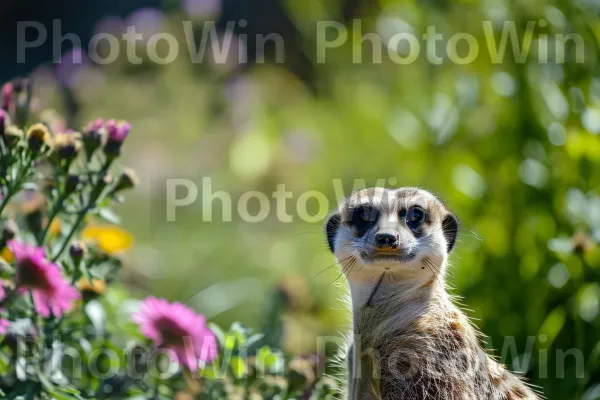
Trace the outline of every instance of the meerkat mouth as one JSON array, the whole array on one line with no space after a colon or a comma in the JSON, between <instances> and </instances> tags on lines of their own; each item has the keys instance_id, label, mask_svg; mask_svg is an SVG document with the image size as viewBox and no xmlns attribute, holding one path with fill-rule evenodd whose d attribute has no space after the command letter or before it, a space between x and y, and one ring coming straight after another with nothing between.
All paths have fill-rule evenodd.
<instances>
[{"instance_id":1,"label":"meerkat mouth","mask_svg":"<svg viewBox=\"0 0 600 400\"><path fill-rule=\"evenodd\" d=\"M405 263L411 261L416 257L417 253L416 251L404 252L400 250L392 250L394 251L386 250L379 250L372 252L363 251L361 254L362 259L368 263L386 262L390 262Z\"/></svg>"}]
</instances>

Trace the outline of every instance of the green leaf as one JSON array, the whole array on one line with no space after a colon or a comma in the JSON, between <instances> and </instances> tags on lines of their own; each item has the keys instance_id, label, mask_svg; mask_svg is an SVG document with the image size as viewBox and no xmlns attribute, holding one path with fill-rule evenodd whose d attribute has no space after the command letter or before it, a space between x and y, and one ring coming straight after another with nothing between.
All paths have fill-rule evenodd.
<instances>
[{"instance_id":1,"label":"green leaf","mask_svg":"<svg viewBox=\"0 0 600 400\"><path fill-rule=\"evenodd\" d=\"M55 399L58 400L83 400L84 398L80 396L80 392L75 389L71 387L63 387L59 388L55 388L46 391Z\"/></svg>"},{"instance_id":2,"label":"green leaf","mask_svg":"<svg viewBox=\"0 0 600 400\"><path fill-rule=\"evenodd\" d=\"M235 356L231 358L230 363L231 370L233 374L236 379L241 379L246 376L247 370L246 364L244 359L243 358L238 356Z\"/></svg>"},{"instance_id":3,"label":"green leaf","mask_svg":"<svg viewBox=\"0 0 600 400\"><path fill-rule=\"evenodd\" d=\"M99 209L98 216L104 220L111 223L115 224L119 224L121 223L121 219L115 212L110 209L105 207L106 208L103 208Z\"/></svg>"},{"instance_id":4,"label":"green leaf","mask_svg":"<svg viewBox=\"0 0 600 400\"><path fill-rule=\"evenodd\" d=\"M210 330L214 333L218 343L219 347L219 348L224 349L225 347L226 337L224 331L217 325L213 323L209 323L207 324Z\"/></svg>"},{"instance_id":5,"label":"green leaf","mask_svg":"<svg viewBox=\"0 0 600 400\"><path fill-rule=\"evenodd\" d=\"M247 351L248 354L254 354L264 343L264 341L265 335L261 333L258 333L251 336L246 340L245 347Z\"/></svg>"},{"instance_id":6,"label":"green leaf","mask_svg":"<svg viewBox=\"0 0 600 400\"><path fill-rule=\"evenodd\" d=\"M88 302L85 306L85 312L88 317L92 323L97 337L101 337L104 331L105 324L106 320L106 313L102 305L97 301L93 300Z\"/></svg>"},{"instance_id":7,"label":"green leaf","mask_svg":"<svg viewBox=\"0 0 600 400\"><path fill-rule=\"evenodd\" d=\"M566 319L566 313L563 307L559 306L550 312L542 324L539 331L539 335L546 335L547 340L543 342L540 342L540 346L544 346L545 348L549 348L562 329L565 323Z\"/></svg>"}]
</instances>

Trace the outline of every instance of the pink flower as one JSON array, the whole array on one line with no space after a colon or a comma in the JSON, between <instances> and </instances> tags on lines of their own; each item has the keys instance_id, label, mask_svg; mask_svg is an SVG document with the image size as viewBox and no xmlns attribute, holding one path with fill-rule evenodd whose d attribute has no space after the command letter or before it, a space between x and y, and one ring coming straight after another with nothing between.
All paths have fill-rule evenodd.
<instances>
[{"instance_id":1,"label":"pink flower","mask_svg":"<svg viewBox=\"0 0 600 400\"><path fill-rule=\"evenodd\" d=\"M124 122L118 123L114 120L110 120L106 123L106 127L108 134L108 139L117 142L122 142L125 140L131 129L131 124L128 122Z\"/></svg>"},{"instance_id":2,"label":"pink flower","mask_svg":"<svg viewBox=\"0 0 600 400\"><path fill-rule=\"evenodd\" d=\"M12 83L6 83L2 88L2 108L7 111L10 107L13 101L13 87Z\"/></svg>"},{"instance_id":3,"label":"pink flower","mask_svg":"<svg viewBox=\"0 0 600 400\"><path fill-rule=\"evenodd\" d=\"M206 325L205 318L188 307L180 303L170 303L163 299L148 297L141 304L140 311L133 316L133 320L140 325L140 330L142 334L153 341L156 346L170 351L173 360L193 371L197 371L199 362L209 362L215 359L217 352L216 338L212 332Z\"/></svg>"},{"instance_id":4,"label":"pink flower","mask_svg":"<svg viewBox=\"0 0 600 400\"><path fill-rule=\"evenodd\" d=\"M5 335L7 331L10 326L10 322L8 320L4 319L0 319L0 335Z\"/></svg>"},{"instance_id":5,"label":"pink flower","mask_svg":"<svg viewBox=\"0 0 600 400\"><path fill-rule=\"evenodd\" d=\"M99 118L94 121L88 124L86 130L91 131L99 131L104 126L104 122L102 118Z\"/></svg>"},{"instance_id":6,"label":"pink flower","mask_svg":"<svg viewBox=\"0 0 600 400\"><path fill-rule=\"evenodd\" d=\"M37 312L42 316L47 317L52 313L55 317L59 317L65 312L69 311L72 305L73 301L79 299L79 292L62 277L59 267L54 263L46 259L43 248L27 245L14 240L9 240L7 245L13 253L16 259L16 271L15 284L19 292L23 293L29 290L32 292L35 307Z\"/></svg>"},{"instance_id":7,"label":"pink flower","mask_svg":"<svg viewBox=\"0 0 600 400\"><path fill-rule=\"evenodd\" d=\"M8 320L0 318L0 335L4 335L7 331L8 327L10 326L10 322ZM5 291L1 281L0 282L0 301L2 301L5 297ZM2 307L0 307L0 314L4 311Z\"/></svg>"}]
</instances>

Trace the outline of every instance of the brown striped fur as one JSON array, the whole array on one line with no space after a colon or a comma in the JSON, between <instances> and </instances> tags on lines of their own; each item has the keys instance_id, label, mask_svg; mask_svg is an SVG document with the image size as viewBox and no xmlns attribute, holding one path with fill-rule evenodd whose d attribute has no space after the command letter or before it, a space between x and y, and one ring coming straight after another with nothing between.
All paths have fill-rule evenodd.
<instances>
[{"instance_id":1,"label":"brown striped fur","mask_svg":"<svg viewBox=\"0 0 600 400\"><path fill-rule=\"evenodd\" d=\"M456 220L436 197L426 191L415 188L403 188L395 190L373 188L354 193L329 220L327 231L329 243L346 275L350 288L353 317L353 334L349 345L348 360L348 400L426 400L493 400L540 399L529 387L486 354L480 344L478 333L461 310L454 305L445 288L448 253L452 250L457 230ZM376 233L384 230L397 233L400 242L397 259L369 257L379 254L374 244ZM368 230L358 232L352 221L352 211L365 203L378 210L378 218ZM418 228L410 228L403 217L404 211L417 205L426 211L427 218Z\"/></svg>"}]
</instances>

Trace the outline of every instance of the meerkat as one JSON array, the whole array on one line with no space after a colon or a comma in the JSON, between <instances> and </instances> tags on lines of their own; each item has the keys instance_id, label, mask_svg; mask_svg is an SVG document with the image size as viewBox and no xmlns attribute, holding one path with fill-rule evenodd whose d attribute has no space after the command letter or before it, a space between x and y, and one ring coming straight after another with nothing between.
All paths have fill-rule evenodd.
<instances>
[{"instance_id":1,"label":"meerkat","mask_svg":"<svg viewBox=\"0 0 600 400\"><path fill-rule=\"evenodd\" d=\"M481 346L477 331L466 316L453 302L446 289L445 280L449 254L457 239L458 221L435 196L424 190L416 188L385 189L372 188L358 191L345 200L327 220L326 233L328 244L347 278L351 301L353 329L347 354L348 384L346 397L350 400L394 399L399 400L496 400L541 399L538 395L518 377L509 372L486 353Z\"/></svg>"}]
</instances>

